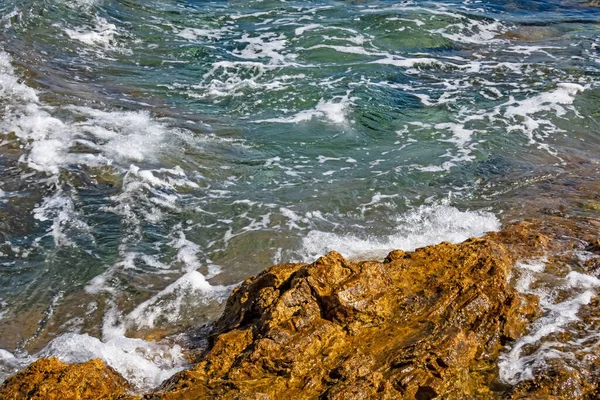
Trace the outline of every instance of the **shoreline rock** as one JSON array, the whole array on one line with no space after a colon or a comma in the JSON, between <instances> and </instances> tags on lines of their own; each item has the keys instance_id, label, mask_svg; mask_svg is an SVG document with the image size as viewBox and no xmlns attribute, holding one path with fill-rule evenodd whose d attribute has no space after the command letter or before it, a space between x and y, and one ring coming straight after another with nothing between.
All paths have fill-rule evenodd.
<instances>
[{"instance_id":1,"label":"shoreline rock","mask_svg":"<svg viewBox=\"0 0 600 400\"><path fill-rule=\"evenodd\" d=\"M504 346L526 333L528 324L539 315L537 297L517 292L509 283L515 261L582 245L581 240L566 234L583 230L560 223L522 222L509 225L502 231L456 244L443 243L418 249L413 252L392 251L384 261L350 262L334 251L310 264L284 264L272 266L235 289L228 300L223 315L215 324L207 348L192 367L173 376L153 393L145 395L145 399L259 398L386 399L478 398L521 397L535 392L546 397L558 392L540 380L513 388L498 381L497 357ZM0 388L0 399L17 399L23 391L57 387L58 393L66 391L81 393L79 398L124 398L129 389L125 380L99 360L68 366L54 359L42 359L5 381ZM595 386L581 381L582 395L591 392ZM66 375L75 377L83 373L87 380L63 379ZM97 376L110 376L105 382Z\"/></svg>"},{"instance_id":2,"label":"shoreline rock","mask_svg":"<svg viewBox=\"0 0 600 400\"><path fill-rule=\"evenodd\" d=\"M118 373L99 359L95 359L79 364L66 364L55 358L48 358L38 360L30 365L26 369L7 379L0 388L0 400L19 400L23 399L34 400L58 399L65 400L96 399L114 400L119 399L124 400L130 387L126 380Z\"/></svg>"},{"instance_id":3,"label":"shoreline rock","mask_svg":"<svg viewBox=\"0 0 600 400\"><path fill-rule=\"evenodd\" d=\"M362 398L456 398L492 396L488 386L493 378L493 366L487 365L486 360L495 359L505 343L522 335L528 322L537 315L537 299L522 295L509 286L508 278L514 258L505 246L487 238L470 240L458 245L444 243L410 252L394 251L382 262L370 261L351 263L334 251L310 264L287 264L271 267L255 278L248 280L232 293L222 317L215 325L218 334L211 349L195 366L172 377L153 398L175 399L196 398L312 398L335 399Z\"/></svg>"}]
</instances>

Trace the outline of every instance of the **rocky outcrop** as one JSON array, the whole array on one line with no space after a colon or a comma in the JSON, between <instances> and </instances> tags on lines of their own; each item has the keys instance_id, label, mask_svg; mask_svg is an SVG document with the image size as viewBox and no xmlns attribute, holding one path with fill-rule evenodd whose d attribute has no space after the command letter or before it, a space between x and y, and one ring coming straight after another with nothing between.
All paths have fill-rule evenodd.
<instances>
[{"instance_id":1,"label":"rocky outcrop","mask_svg":"<svg viewBox=\"0 0 600 400\"><path fill-rule=\"evenodd\" d=\"M0 388L0 399L5 400L77 400L92 399L112 400L120 399L125 400L129 385L122 376L98 359L91 360L81 364L66 364L55 358L39 359L23 371L6 380Z\"/></svg>"},{"instance_id":2,"label":"rocky outcrop","mask_svg":"<svg viewBox=\"0 0 600 400\"><path fill-rule=\"evenodd\" d=\"M336 252L330 253L311 264L284 264L271 267L256 277L247 280L231 294L222 317L215 323L206 351L199 355L192 367L173 376L154 393L145 395L146 399L367 399L562 398L592 398L597 388L595 373L566 367L562 364L512 388L498 381L497 358L504 346L525 333L529 322L539 315L538 298L516 292L510 282L516 260L548 254L566 254L581 247L596 251L597 237L590 230L589 221L575 219L553 223L551 219L543 223L522 222L510 225L501 232L457 244L443 243L409 252L392 251L384 261L349 262ZM55 359L38 361L0 386L0 399L40 398L107 399L125 398L128 388L126 382L114 371L97 360L75 365L66 365Z\"/></svg>"},{"instance_id":3,"label":"rocky outcrop","mask_svg":"<svg viewBox=\"0 0 600 400\"><path fill-rule=\"evenodd\" d=\"M528 321L537 314L536 299L521 295L509 286L508 278L518 247L501 244L499 235L487 238L470 240L458 245L444 243L410 252L394 251L382 262L371 261L352 263L333 251L311 264L285 264L272 267L241 285L230 297L223 315L215 326L216 334L213 345L194 367L171 378L153 398L175 399L194 398L254 398L391 399L406 398L429 399L441 396L445 398L492 397L491 388L495 374L495 359L504 344L522 335ZM542 246L545 240L541 235L530 238L519 237L518 243ZM508 241L524 229L514 229L502 237Z\"/></svg>"}]
</instances>

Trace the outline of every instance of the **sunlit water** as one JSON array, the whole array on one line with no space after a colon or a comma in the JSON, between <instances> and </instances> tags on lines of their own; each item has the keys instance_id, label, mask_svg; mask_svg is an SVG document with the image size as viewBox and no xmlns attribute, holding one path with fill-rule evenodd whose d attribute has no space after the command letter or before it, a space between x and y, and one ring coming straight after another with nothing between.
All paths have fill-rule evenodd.
<instances>
[{"instance_id":1,"label":"sunlit water","mask_svg":"<svg viewBox=\"0 0 600 400\"><path fill-rule=\"evenodd\" d=\"M585 1L346 2L130 0L4 0L0 5L0 233L0 379L38 357L56 355L69 362L101 357L141 389L151 388L187 364L177 338L156 343L138 338L153 332L161 337L212 321L222 311L222 303L236 284L276 262L309 261L333 248L351 258L380 258L394 248L410 249L447 240L455 242L499 228L511 192L570 168L574 162L597 163L599 148L600 9ZM515 384L514 373L504 380Z\"/></svg>"}]
</instances>

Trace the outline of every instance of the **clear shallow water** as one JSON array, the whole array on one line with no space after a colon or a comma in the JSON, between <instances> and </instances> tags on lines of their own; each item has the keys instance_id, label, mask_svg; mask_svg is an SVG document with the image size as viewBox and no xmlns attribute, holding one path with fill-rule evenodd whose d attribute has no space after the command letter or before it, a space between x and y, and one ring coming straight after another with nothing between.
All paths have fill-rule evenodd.
<instances>
[{"instance_id":1,"label":"clear shallow water","mask_svg":"<svg viewBox=\"0 0 600 400\"><path fill-rule=\"evenodd\" d=\"M499 228L510 194L581 162L598 163L599 8L583 1L459 2L251 2L7 0L0 5L0 183L3 243L0 249L0 360L5 375L41 355L57 355L70 362L101 356L142 389L154 386L186 364L181 348L171 341L156 343L133 338L161 337L213 320L234 284L277 262L309 261L333 248L350 257L381 257L394 248L409 249L446 240L458 241Z\"/></svg>"}]
</instances>

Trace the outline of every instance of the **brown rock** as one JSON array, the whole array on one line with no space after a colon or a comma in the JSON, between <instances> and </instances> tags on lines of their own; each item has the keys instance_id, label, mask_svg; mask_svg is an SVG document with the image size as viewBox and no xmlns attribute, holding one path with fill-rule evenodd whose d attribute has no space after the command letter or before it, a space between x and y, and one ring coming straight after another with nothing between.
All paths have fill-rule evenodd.
<instances>
[{"instance_id":1,"label":"brown rock","mask_svg":"<svg viewBox=\"0 0 600 400\"><path fill-rule=\"evenodd\" d=\"M171 377L153 397L166 399L211 398L231 399L246 398L282 399L287 398L361 399L409 398L429 399L441 396L445 398L491 397L489 389L481 390L481 383L491 383L494 373L485 360L495 359L505 342L516 338L523 333L527 322L537 314L536 299L520 295L508 285L508 276L516 250L499 243L502 238L514 240L520 234L519 246L528 241L537 246L546 245L546 238L520 226L504 237L496 235L495 239L471 239L460 245L444 243L407 253L394 250L383 263L372 261L352 263L333 251L312 264L288 264L271 267L257 277L246 281L230 296L222 318L216 323L216 337L211 348L195 367Z\"/></svg>"},{"instance_id":2,"label":"brown rock","mask_svg":"<svg viewBox=\"0 0 600 400\"><path fill-rule=\"evenodd\" d=\"M510 285L511 270L516 260L551 254L570 254L566 250L584 248L596 238L576 239L590 231L580 219L555 224L527 221L510 225L502 231L456 245L444 243L419 249L413 252L393 251L382 261L350 262L334 251L310 264L284 264L271 267L256 277L247 280L231 294L222 317L216 323L207 350L199 356L194 366L173 376L154 393L146 395L146 399L406 399L581 398L594 398L598 373L580 371L562 362L513 388L498 381L497 358L504 346L525 333L528 323L538 315L537 298L517 293ZM127 387L122 377L98 360L70 366L51 359L37 361L27 369L6 381L0 389L0 399L87 399L117 399L126 394ZM591 310L582 320L589 326L599 320ZM553 338L568 343L571 337ZM588 309L598 308L594 301Z\"/></svg>"},{"instance_id":3,"label":"brown rock","mask_svg":"<svg viewBox=\"0 0 600 400\"><path fill-rule=\"evenodd\" d=\"M564 365L556 365L539 374L532 380L523 382L514 389L512 398L521 400L526 399L572 399L597 398L597 396L592 396L596 385L590 384L580 372L574 369Z\"/></svg>"},{"instance_id":4,"label":"brown rock","mask_svg":"<svg viewBox=\"0 0 600 400\"><path fill-rule=\"evenodd\" d=\"M0 388L0 400L20 400L24 399L33 400L75 400L96 399L100 400L125 399L125 395L129 389L129 385L124 378L111 368L107 366L100 360L96 359L80 364L66 364L55 358L39 359L33 363L29 367L6 380Z\"/></svg>"}]
</instances>

